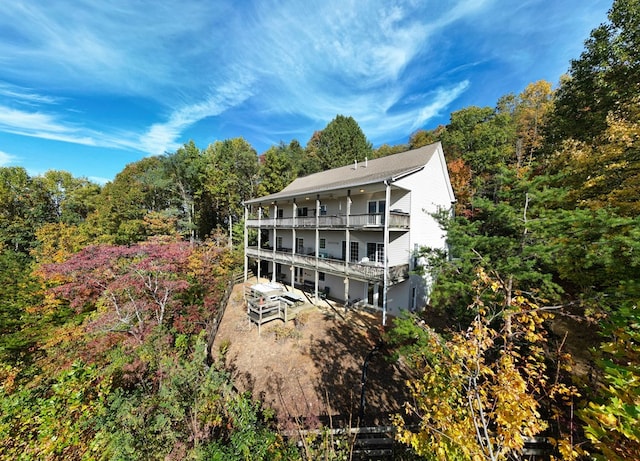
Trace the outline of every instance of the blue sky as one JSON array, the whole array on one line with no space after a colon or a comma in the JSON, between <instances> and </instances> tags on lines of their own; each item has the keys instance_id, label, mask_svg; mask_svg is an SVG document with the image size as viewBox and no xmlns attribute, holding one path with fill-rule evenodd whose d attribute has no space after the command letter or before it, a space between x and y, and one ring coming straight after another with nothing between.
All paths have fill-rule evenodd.
<instances>
[{"instance_id":1,"label":"blue sky","mask_svg":"<svg viewBox=\"0 0 640 461\"><path fill-rule=\"evenodd\" d=\"M112 0L108 2L91 0L1 0L0 27L0 166L24 166L32 176L57 168L104 184L130 163L146 156L172 152L192 138L201 149L218 140L242 136L260 153L275 144L296 139L304 146L314 131L321 129L338 114L353 116L373 145L405 143L413 131L448 123L450 112L469 106L493 106L501 95L521 92L528 83L543 79L555 84L568 69L570 59L579 57L590 31L604 21L612 0L494 0L318 0Z\"/></svg>"}]
</instances>

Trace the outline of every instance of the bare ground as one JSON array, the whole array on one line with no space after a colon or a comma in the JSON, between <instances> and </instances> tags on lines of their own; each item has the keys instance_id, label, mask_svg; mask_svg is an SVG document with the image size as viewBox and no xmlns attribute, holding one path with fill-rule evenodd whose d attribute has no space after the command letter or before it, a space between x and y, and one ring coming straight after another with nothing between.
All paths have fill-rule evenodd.
<instances>
[{"instance_id":1,"label":"bare ground","mask_svg":"<svg viewBox=\"0 0 640 461\"><path fill-rule=\"evenodd\" d=\"M249 391L267 407L273 408L281 429L300 427L314 428L321 424L337 427L348 425L375 425L389 423L389 414L401 412L408 395L406 384L408 377L397 364L392 363L382 352L370 353L382 338L381 316L363 312L350 311L347 315L342 308L312 307L296 319L285 324L279 319L263 325L260 336L256 326L248 321L243 296L243 284L238 284L234 289L214 342L213 354L225 350L224 358L227 368L232 371L236 386L242 391ZM361 411L362 369L369 355L365 392L366 403L363 420L358 421Z\"/></svg>"}]
</instances>

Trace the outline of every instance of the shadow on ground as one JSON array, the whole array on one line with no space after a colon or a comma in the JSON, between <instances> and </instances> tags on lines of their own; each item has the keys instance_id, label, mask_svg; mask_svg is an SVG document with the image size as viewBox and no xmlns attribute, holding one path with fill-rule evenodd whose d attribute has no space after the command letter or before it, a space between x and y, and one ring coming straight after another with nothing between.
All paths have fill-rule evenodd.
<instances>
[{"instance_id":1,"label":"shadow on ground","mask_svg":"<svg viewBox=\"0 0 640 461\"><path fill-rule=\"evenodd\" d=\"M380 317L362 313L350 313L345 321L333 320L327 329L325 337L312 343L310 353L321 377L317 384L316 393L328 396L328 401L334 424L349 423L362 426L388 424L390 414L402 412L409 395L406 383L410 376L390 359L383 342L383 333ZM367 367L364 383L364 400L363 397L363 371L366 361ZM322 419L328 419L328 415L322 415Z\"/></svg>"}]
</instances>

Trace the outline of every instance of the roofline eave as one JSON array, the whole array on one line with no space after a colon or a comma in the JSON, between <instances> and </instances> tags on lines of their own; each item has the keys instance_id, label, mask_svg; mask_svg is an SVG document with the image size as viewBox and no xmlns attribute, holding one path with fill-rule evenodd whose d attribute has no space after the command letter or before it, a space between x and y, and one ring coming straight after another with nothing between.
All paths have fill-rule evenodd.
<instances>
[{"instance_id":1,"label":"roofline eave","mask_svg":"<svg viewBox=\"0 0 640 461\"><path fill-rule=\"evenodd\" d=\"M313 194L329 192L333 192L338 190L356 188L362 186L367 186L373 184L385 184L386 182L393 183L422 169L424 166L410 170L396 176L379 179L368 181L353 183L354 184L318 189L312 189L304 191L297 191L293 193L280 196L281 192L247 200L243 202L244 205L259 204L263 202L271 202L281 200L289 200L304 196L309 194Z\"/></svg>"}]
</instances>

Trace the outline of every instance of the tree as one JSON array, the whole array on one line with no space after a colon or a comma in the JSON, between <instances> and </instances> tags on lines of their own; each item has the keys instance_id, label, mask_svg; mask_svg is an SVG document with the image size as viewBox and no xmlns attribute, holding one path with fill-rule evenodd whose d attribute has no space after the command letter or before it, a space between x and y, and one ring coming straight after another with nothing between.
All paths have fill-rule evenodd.
<instances>
[{"instance_id":1,"label":"tree","mask_svg":"<svg viewBox=\"0 0 640 461\"><path fill-rule=\"evenodd\" d=\"M67 224L59 222L45 224L36 231L37 246L30 252L38 264L53 263L60 263L90 243L86 233L80 231L80 226Z\"/></svg>"},{"instance_id":2,"label":"tree","mask_svg":"<svg viewBox=\"0 0 640 461\"><path fill-rule=\"evenodd\" d=\"M289 147L282 143L278 146L273 146L266 151L262 156L263 160L260 167L259 173L260 181L257 187L257 193L259 196L271 194L280 191L295 179L297 175L297 170L295 166L291 155L289 151Z\"/></svg>"},{"instance_id":3,"label":"tree","mask_svg":"<svg viewBox=\"0 0 640 461\"><path fill-rule=\"evenodd\" d=\"M154 361L152 368L156 370L156 389L140 386L131 389L119 388L113 392L104 413L97 418L97 433L91 444L91 451L112 459L133 460L194 459L292 460L299 458L295 449L283 441L281 436L272 429L269 421L259 404L248 395L237 392L228 373L221 369L217 363L210 367L205 365L206 347L206 336L201 334L197 338L191 351L182 351L177 347L163 347L161 351L153 351Z\"/></svg>"},{"instance_id":4,"label":"tree","mask_svg":"<svg viewBox=\"0 0 640 461\"><path fill-rule=\"evenodd\" d=\"M166 155L163 159L166 170L167 189L172 189L179 199L179 215L181 232L184 236L188 236L193 240L196 236L204 238L212 229L205 224L209 221L207 214L206 200L203 182L205 171L204 157L193 141L191 141L178 149L175 153Z\"/></svg>"},{"instance_id":5,"label":"tree","mask_svg":"<svg viewBox=\"0 0 640 461\"><path fill-rule=\"evenodd\" d=\"M383 144L372 152L373 158L379 158L407 151L409 148L407 144L401 144L393 146L387 144Z\"/></svg>"},{"instance_id":6,"label":"tree","mask_svg":"<svg viewBox=\"0 0 640 461\"><path fill-rule=\"evenodd\" d=\"M0 361L28 361L30 350L39 339L37 318L34 314L34 309L42 300L42 288L39 282L31 273L31 262L26 254L5 249L0 252L0 297L1 301L0 306Z\"/></svg>"},{"instance_id":7,"label":"tree","mask_svg":"<svg viewBox=\"0 0 640 461\"><path fill-rule=\"evenodd\" d=\"M607 127L600 136L592 143L570 140L564 142L561 149L551 158L551 166L560 173L553 179L552 185L567 189L565 206L595 209L609 208L624 216L637 216L640 212L640 205L637 200L640 189L640 124L637 120L640 113L640 98L626 104L623 112L631 114L631 118L624 118L619 114L612 113L606 118Z\"/></svg>"},{"instance_id":8,"label":"tree","mask_svg":"<svg viewBox=\"0 0 640 461\"><path fill-rule=\"evenodd\" d=\"M537 183L524 178L518 178L517 171L504 169L495 181L501 185L492 198L476 197L472 199L471 213L462 213L452 218L446 212L437 216L442 227L446 231L449 251L445 253L425 248L419 252L430 262L427 266L433 279L437 281L432 290L431 306L448 313L454 322L460 320L465 321L469 314L467 307L473 300L472 284L475 277L475 268L479 265L501 274L509 283L512 289L535 293L542 298L557 301L563 290L554 278L553 270L555 266L549 245L547 229L551 224L545 220L549 215L546 208L545 193L537 189Z\"/></svg>"},{"instance_id":9,"label":"tree","mask_svg":"<svg viewBox=\"0 0 640 461\"><path fill-rule=\"evenodd\" d=\"M571 62L569 77L562 82L557 94L554 115L550 126L549 139L554 146L558 146L561 141L570 138L589 143L606 129L606 119L609 113L618 111L619 105L636 97L640 90L640 2L636 0L615 0L608 14L609 21L593 30L585 44L585 49L580 58Z\"/></svg>"},{"instance_id":10,"label":"tree","mask_svg":"<svg viewBox=\"0 0 640 461\"><path fill-rule=\"evenodd\" d=\"M256 192L258 168L257 154L250 144L242 138L235 138L223 141L218 141L207 147L204 153L206 165L205 170L205 189L209 192L216 217L214 223L216 227L225 227L231 236L233 223L238 222L243 218L243 201L255 196Z\"/></svg>"},{"instance_id":11,"label":"tree","mask_svg":"<svg viewBox=\"0 0 640 461\"><path fill-rule=\"evenodd\" d=\"M351 117L346 117L338 114L323 130L316 135L312 136L306 147L308 155L319 162L321 170L326 170L346 165L351 164L355 161L363 161L367 158L372 158L372 145L366 138L356 121Z\"/></svg>"},{"instance_id":12,"label":"tree","mask_svg":"<svg viewBox=\"0 0 640 461\"><path fill-rule=\"evenodd\" d=\"M144 220L147 213L154 212L166 213L175 207L170 190L167 186L170 180L167 176L160 157L150 157L127 165L122 172L118 173L113 181L103 187L97 209L89 217L86 229L90 237L105 243L127 244L144 240L151 234Z\"/></svg>"},{"instance_id":13,"label":"tree","mask_svg":"<svg viewBox=\"0 0 640 461\"><path fill-rule=\"evenodd\" d=\"M56 284L52 291L80 313L61 326L43 314L44 322L49 324L50 334L26 345L47 352L32 358L35 366L28 368L18 361L4 362L9 356L1 352L0 375L0 459L260 459L300 459L295 448L284 441L272 426L268 412L249 396L236 391L229 373L217 362L211 363L207 339L212 318L228 285L230 268L235 263L228 248L219 238L199 244L156 239L152 241L124 246L103 245L86 247L62 262L42 265L39 272L47 283ZM31 302L26 255L8 251L0 256L1 275L17 281L18 285L8 283L3 293L8 301L16 300L19 308ZM11 345L13 333L24 326L17 323L4 323L5 317L0 314L0 346ZM56 307L60 311L66 310L62 303ZM136 340L122 340L128 335Z\"/></svg>"},{"instance_id":14,"label":"tree","mask_svg":"<svg viewBox=\"0 0 640 461\"><path fill-rule=\"evenodd\" d=\"M413 431L402 415L395 415L395 422L399 428L398 438L413 447L417 453L435 459L506 460L521 453L525 437L535 436L547 428L547 422L541 417L542 405L541 400L550 396L571 397L576 390L552 379L546 367L544 346L546 338L542 324L552 314L520 292L511 290L510 285L496 276L491 277L480 268L477 273L474 301L468 308L475 314L468 328L453 332L446 337L413 318L405 318L396 322L392 335L394 343L401 346L400 352L415 373L408 383L413 399L405 408L409 418L416 415L420 423L418 431ZM562 441L559 445L564 452L571 453L575 448Z\"/></svg>"},{"instance_id":15,"label":"tree","mask_svg":"<svg viewBox=\"0 0 640 461\"><path fill-rule=\"evenodd\" d=\"M67 224L79 224L83 222L91 212L95 210L101 188L100 186L82 178L74 178L69 172L54 170L46 171L43 176L33 179L40 183L50 198L57 221Z\"/></svg>"},{"instance_id":16,"label":"tree","mask_svg":"<svg viewBox=\"0 0 640 461\"><path fill-rule=\"evenodd\" d=\"M161 326L180 309L179 294L185 292L189 285L184 275L190 251L189 245L184 242L152 242L126 246L99 245L86 247L63 262L43 265L41 271L47 278L61 280L62 284L54 288L54 293L65 300L77 311L97 309L91 327L94 331L111 331L127 333L140 342L156 326Z\"/></svg>"},{"instance_id":17,"label":"tree","mask_svg":"<svg viewBox=\"0 0 640 461\"><path fill-rule=\"evenodd\" d=\"M637 304L632 302L625 302L606 320L603 332L603 342L596 351L600 385L585 408L580 411L579 415L586 425L585 431L588 438L600 453L594 457L599 460L618 461L633 459L640 451L640 428L637 423L640 412L640 315ZM636 279L633 283L637 299L640 292Z\"/></svg>"},{"instance_id":18,"label":"tree","mask_svg":"<svg viewBox=\"0 0 640 461\"><path fill-rule=\"evenodd\" d=\"M27 252L33 247L35 240L34 232L40 226L48 222L52 222L57 219L54 205L49 194L42 184L29 176L24 168L18 167L0 168L0 244L16 251Z\"/></svg>"},{"instance_id":19,"label":"tree","mask_svg":"<svg viewBox=\"0 0 640 461\"><path fill-rule=\"evenodd\" d=\"M445 127L441 125L436 128L432 130L418 130L410 135L409 140L409 149L416 149L423 146L428 145L441 140L442 133L445 131Z\"/></svg>"},{"instance_id":20,"label":"tree","mask_svg":"<svg viewBox=\"0 0 640 461\"><path fill-rule=\"evenodd\" d=\"M541 150L544 144L544 130L548 118L553 107L553 101L554 93L550 83L542 80L537 82L531 83L518 96L514 112L514 116L518 142L516 155L517 159L517 167L522 167L525 163L525 158L528 165L532 164L534 155Z\"/></svg>"},{"instance_id":21,"label":"tree","mask_svg":"<svg viewBox=\"0 0 640 461\"><path fill-rule=\"evenodd\" d=\"M515 125L510 111L488 108L470 107L452 113L450 123L442 133L442 139L443 147L448 156L449 161L462 158L471 171L472 175L471 183L476 196L483 197L494 200L501 187L500 182L500 174L511 162L514 157L515 147ZM471 204L461 202L458 207L459 210Z\"/></svg>"}]
</instances>

